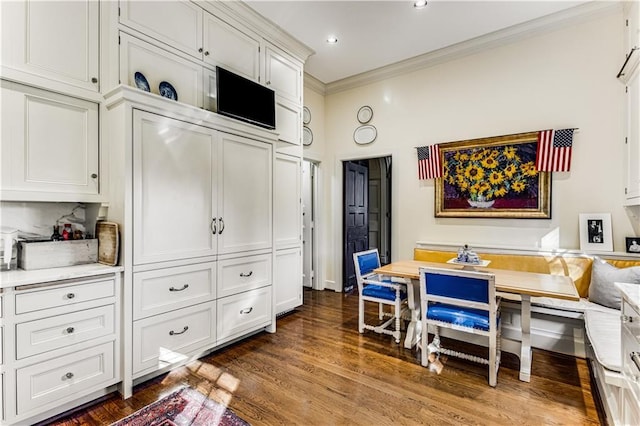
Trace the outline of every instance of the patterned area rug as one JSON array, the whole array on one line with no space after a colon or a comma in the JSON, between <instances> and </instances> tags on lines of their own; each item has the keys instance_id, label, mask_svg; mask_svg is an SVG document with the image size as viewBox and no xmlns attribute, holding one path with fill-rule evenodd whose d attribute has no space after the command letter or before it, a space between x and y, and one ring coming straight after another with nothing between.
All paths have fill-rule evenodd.
<instances>
[{"instance_id":1,"label":"patterned area rug","mask_svg":"<svg viewBox=\"0 0 640 426\"><path fill-rule=\"evenodd\" d=\"M249 426L250 424L222 405L208 398L199 392L186 386L121 420L111 425L114 426L199 426L203 425L234 426Z\"/></svg>"}]
</instances>

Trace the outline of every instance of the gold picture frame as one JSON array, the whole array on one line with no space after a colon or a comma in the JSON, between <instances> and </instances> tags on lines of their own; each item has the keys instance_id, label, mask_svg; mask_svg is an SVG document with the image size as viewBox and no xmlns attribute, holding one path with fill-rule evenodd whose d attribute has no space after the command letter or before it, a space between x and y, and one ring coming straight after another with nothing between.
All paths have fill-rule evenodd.
<instances>
[{"instance_id":1,"label":"gold picture frame","mask_svg":"<svg viewBox=\"0 0 640 426\"><path fill-rule=\"evenodd\" d=\"M482 218L528 218L551 219L551 184L550 173L538 171L535 167L538 131L439 144L443 176L435 181L435 217Z\"/></svg>"}]
</instances>

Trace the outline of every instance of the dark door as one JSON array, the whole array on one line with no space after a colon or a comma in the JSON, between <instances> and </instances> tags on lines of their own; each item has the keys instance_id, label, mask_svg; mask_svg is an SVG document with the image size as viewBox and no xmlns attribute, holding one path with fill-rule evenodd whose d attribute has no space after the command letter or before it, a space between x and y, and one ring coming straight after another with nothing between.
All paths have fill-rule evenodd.
<instances>
[{"instance_id":1,"label":"dark door","mask_svg":"<svg viewBox=\"0 0 640 426\"><path fill-rule=\"evenodd\" d=\"M343 281L343 290L346 292L350 291L357 285L353 260L353 253L369 249L368 236L368 167L354 162L344 162L344 238L344 255L343 268L344 272Z\"/></svg>"}]
</instances>

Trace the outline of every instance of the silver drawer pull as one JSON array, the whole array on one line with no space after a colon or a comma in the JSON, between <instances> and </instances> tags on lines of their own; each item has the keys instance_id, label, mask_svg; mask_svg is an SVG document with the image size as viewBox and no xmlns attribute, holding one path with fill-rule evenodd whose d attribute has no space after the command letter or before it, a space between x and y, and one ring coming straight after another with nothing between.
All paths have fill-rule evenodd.
<instances>
[{"instance_id":1,"label":"silver drawer pull","mask_svg":"<svg viewBox=\"0 0 640 426\"><path fill-rule=\"evenodd\" d=\"M640 371L640 352L631 352L630 357L633 362L638 370Z\"/></svg>"},{"instance_id":2,"label":"silver drawer pull","mask_svg":"<svg viewBox=\"0 0 640 426\"><path fill-rule=\"evenodd\" d=\"M66 333L70 334L74 332L75 331L74 327L69 327L67 328L66 329Z\"/></svg>"},{"instance_id":3,"label":"silver drawer pull","mask_svg":"<svg viewBox=\"0 0 640 426\"><path fill-rule=\"evenodd\" d=\"M75 375L71 372L69 372L65 374L64 378L68 379L72 379L74 376Z\"/></svg>"},{"instance_id":4,"label":"silver drawer pull","mask_svg":"<svg viewBox=\"0 0 640 426\"><path fill-rule=\"evenodd\" d=\"M188 288L189 286L188 284L184 284L183 287L178 289L173 287L173 286L169 288L169 291L173 292L177 292L182 291Z\"/></svg>"},{"instance_id":5,"label":"silver drawer pull","mask_svg":"<svg viewBox=\"0 0 640 426\"><path fill-rule=\"evenodd\" d=\"M174 335L179 335L184 333L188 330L188 326L184 326L183 330L178 332L171 330L169 333L169 335L173 336Z\"/></svg>"},{"instance_id":6,"label":"silver drawer pull","mask_svg":"<svg viewBox=\"0 0 640 426\"><path fill-rule=\"evenodd\" d=\"M240 273L240 277L248 277L252 276L253 271L251 271L247 274L246 274L242 272Z\"/></svg>"},{"instance_id":7,"label":"silver drawer pull","mask_svg":"<svg viewBox=\"0 0 640 426\"><path fill-rule=\"evenodd\" d=\"M622 322L625 323L632 323L633 321L633 317L631 316L625 315L621 315Z\"/></svg>"},{"instance_id":8,"label":"silver drawer pull","mask_svg":"<svg viewBox=\"0 0 640 426\"><path fill-rule=\"evenodd\" d=\"M240 314L248 314L252 312L253 308L251 306L250 308L246 308L240 311Z\"/></svg>"},{"instance_id":9,"label":"silver drawer pull","mask_svg":"<svg viewBox=\"0 0 640 426\"><path fill-rule=\"evenodd\" d=\"M68 299L72 299L75 298L75 294L73 293L69 293L64 296Z\"/></svg>"}]
</instances>

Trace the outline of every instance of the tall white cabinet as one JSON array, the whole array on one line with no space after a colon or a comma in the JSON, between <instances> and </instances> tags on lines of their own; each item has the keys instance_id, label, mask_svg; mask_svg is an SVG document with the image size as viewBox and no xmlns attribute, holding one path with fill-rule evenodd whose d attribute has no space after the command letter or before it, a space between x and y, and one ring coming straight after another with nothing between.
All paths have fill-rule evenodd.
<instances>
[{"instance_id":1,"label":"tall white cabinet","mask_svg":"<svg viewBox=\"0 0 640 426\"><path fill-rule=\"evenodd\" d=\"M640 6L638 2L625 2L625 51L628 56L626 63L619 77L625 85L625 117L626 131L625 142L627 149L627 162L625 169L624 193L626 205L640 205Z\"/></svg>"}]
</instances>

